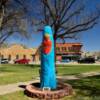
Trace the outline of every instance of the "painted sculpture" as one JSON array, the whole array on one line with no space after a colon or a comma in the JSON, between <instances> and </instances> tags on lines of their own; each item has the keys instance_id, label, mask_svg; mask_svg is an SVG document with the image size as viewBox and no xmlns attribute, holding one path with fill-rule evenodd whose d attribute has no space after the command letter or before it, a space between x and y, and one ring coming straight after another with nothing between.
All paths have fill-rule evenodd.
<instances>
[{"instance_id":1,"label":"painted sculpture","mask_svg":"<svg viewBox=\"0 0 100 100\"><path fill-rule=\"evenodd\" d=\"M55 69L55 65L54 61L55 63L54 56L55 56L54 53L54 45L53 34L52 30L50 26L46 26L44 27L43 36L42 46L41 53L41 65L40 80L40 84L41 88L47 87L51 89L56 89L56 80Z\"/></svg>"}]
</instances>

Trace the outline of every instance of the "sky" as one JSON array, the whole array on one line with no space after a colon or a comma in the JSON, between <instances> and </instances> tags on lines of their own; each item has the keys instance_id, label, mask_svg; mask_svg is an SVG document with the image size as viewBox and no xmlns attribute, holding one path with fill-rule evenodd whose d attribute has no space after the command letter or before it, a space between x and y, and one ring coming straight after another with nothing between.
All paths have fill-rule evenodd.
<instances>
[{"instance_id":1,"label":"sky","mask_svg":"<svg viewBox=\"0 0 100 100\"><path fill-rule=\"evenodd\" d=\"M80 33L79 38L77 40L71 39L66 40L66 42L79 42L83 44L83 46L82 50L85 51L100 51L100 21L99 19L99 24L96 25L93 29ZM7 40L8 43L11 44L17 43L18 44L23 44L27 46L28 47L39 47L37 46L41 45L42 39L42 34L41 32L37 33L35 32L29 31L33 33L31 33L31 38L28 39L22 38L18 36L12 36L9 38ZM100 0L86 0L89 1L91 1L91 6L90 4L89 6L89 2L87 2L87 6L88 4L90 9L92 9L94 4L100 4Z\"/></svg>"}]
</instances>

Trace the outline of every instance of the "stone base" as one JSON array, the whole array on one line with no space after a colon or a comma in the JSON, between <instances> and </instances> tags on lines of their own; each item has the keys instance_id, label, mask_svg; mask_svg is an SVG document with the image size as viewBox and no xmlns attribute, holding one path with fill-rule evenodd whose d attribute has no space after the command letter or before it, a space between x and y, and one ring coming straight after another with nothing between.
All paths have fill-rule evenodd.
<instances>
[{"instance_id":1,"label":"stone base","mask_svg":"<svg viewBox=\"0 0 100 100\"><path fill-rule=\"evenodd\" d=\"M47 100L53 100L51 99L55 100L53 99L59 99L72 94L73 90L72 92L72 87L68 84L59 83L57 89L55 90L46 91L48 90L43 91L41 88L40 90L39 85L41 84L37 83L35 83L33 84L27 85L26 87L25 94L30 97L35 98L43 99L44 100L44 99Z\"/></svg>"}]
</instances>

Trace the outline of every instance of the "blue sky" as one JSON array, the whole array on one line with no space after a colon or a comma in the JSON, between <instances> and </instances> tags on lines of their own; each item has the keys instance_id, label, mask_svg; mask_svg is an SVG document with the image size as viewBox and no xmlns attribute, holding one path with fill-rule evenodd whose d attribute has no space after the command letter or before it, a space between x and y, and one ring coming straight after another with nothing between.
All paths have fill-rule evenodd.
<instances>
[{"instance_id":1,"label":"blue sky","mask_svg":"<svg viewBox=\"0 0 100 100\"><path fill-rule=\"evenodd\" d=\"M74 40L69 40L68 38L67 42L81 42L83 45L83 50L86 51L100 51L100 22L99 20L99 24L94 27L93 29L80 33L79 38L80 39ZM39 33L33 32L31 36L32 37L28 39L22 38L18 36L12 36L9 38L8 38L7 42L10 44L16 43L23 44L29 47L37 47L41 44L42 38L42 33L41 32ZM96 4L100 4L100 0L88 0L86 1L91 1L91 4L90 6L89 4L90 2L87 2L87 5L89 5L89 7L91 10L95 3Z\"/></svg>"},{"instance_id":2,"label":"blue sky","mask_svg":"<svg viewBox=\"0 0 100 100\"><path fill-rule=\"evenodd\" d=\"M98 24L98 25L93 28L93 29L80 33L79 38L77 40L71 39L65 40L68 42L81 42L83 45L83 50L88 51L100 51L100 24ZM41 32L39 33L32 33L32 37L28 39L26 39L19 37L13 38L15 37L10 37L7 41L9 42L7 43L13 44L14 43L23 44L29 47L37 47L41 44L42 38L42 33Z\"/></svg>"},{"instance_id":3,"label":"blue sky","mask_svg":"<svg viewBox=\"0 0 100 100\"><path fill-rule=\"evenodd\" d=\"M81 39L80 40L83 44L83 49L86 51L100 51L100 24L97 25L99 26L96 26L92 29L88 31L82 33Z\"/></svg>"}]
</instances>

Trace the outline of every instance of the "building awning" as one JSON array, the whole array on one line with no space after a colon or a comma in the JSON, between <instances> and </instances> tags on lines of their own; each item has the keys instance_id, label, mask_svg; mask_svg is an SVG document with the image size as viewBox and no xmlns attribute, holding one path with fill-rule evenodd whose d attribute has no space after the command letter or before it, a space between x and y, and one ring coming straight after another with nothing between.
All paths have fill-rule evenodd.
<instances>
[{"instance_id":1,"label":"building awning","mask_svg":"<svg viewBox=\"0 0 100 100\"><path fill-rule=\"evenodd\" d=\"M62 57L74 57L79 56L81 55L62 55Z\"/></svg>"}]
</instances>

